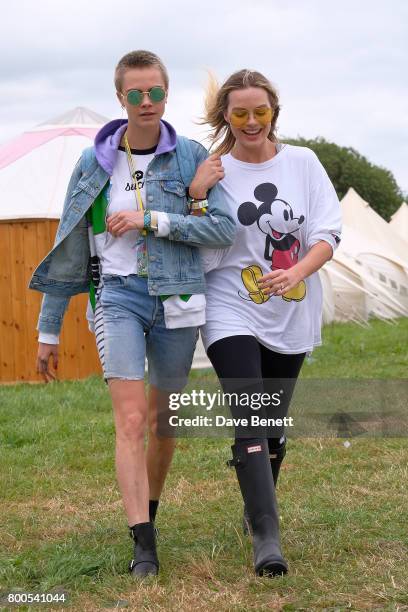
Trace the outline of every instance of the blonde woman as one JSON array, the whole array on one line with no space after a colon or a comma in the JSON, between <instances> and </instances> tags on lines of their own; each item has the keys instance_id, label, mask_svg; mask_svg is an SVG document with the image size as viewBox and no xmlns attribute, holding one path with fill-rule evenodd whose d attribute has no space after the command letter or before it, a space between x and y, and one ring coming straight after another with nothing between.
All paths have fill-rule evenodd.
<instances>
[{"instance_id":1,"label":"blonde woman","mask_svg":"<svg viewBox=\"0 0 408 612\"><path fill-rule=\"evenodd\" d=\"M276 127L280 109L277 92L268 79L256 71L240 70L229 77L221 87L211 86L207 100L205 122L210 125L215 155L220 155L225 176L220 185L238 229L234 244L224 251L203 251L207 269L207 295L206 324L201 328L204 345L225 391L266 392L271 396L278 393L280 405L264 408L263 416L286 416L294 386L305 356L321 343L322 290L317 272L331 257L340 240L341 225L340 208L336 192L319 160L309 148L280 144L276 135ZM259 575L279 575L287 572L288 566L280 549L279 522L275 488L281 463L285 453L285 438L283 430L238 427L230 464L235 468L244 503L244 526L252 533L255 571ZM252 411L238 402L230 407L234 416L250 417Z\"/></svg>"}]
</instances>

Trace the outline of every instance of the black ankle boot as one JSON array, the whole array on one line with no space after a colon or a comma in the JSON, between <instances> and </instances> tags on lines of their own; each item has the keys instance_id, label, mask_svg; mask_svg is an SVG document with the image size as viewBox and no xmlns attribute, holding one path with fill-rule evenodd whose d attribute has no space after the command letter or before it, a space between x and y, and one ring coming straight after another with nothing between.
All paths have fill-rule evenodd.
<instances>
[{"instance_id":1,"label":"black ankle boot","mask_svg":"<svg viewBox=\"0 0 408 612\"><path fill-rule=\"evenodd\" d=\"M281 444L278 439L272 439L268 439L269 457L275 488L276 489L278 479L281 465L286 453L286 437ZM248 513L244 505L242 526L244 535L252 535L252 529Z\"/></svg>"},{"instance_id":2,"label":"black ankle boot","mask_svg":"<svg viewBox=\"0 0 408 612\"><path fill-rule=\"evenodd\" d=\"M252 529L255 572L260 576L267 575L272 576L286 574L288 569L287 564L282 555L280 547L279 530L279 521L276 496L270 463L268 457L268 452L266 440L255 443L249 443L242 440L232 446L233 459L227 463L235 468L239 484Z\"/></svg>"},{"instance_id":3,"label":"black ankle boot","mask_svg":"<svg viewBox=\"0 0 408 612\"><path fill-rule=\"evenodd\" d=\"M146 522L137 524L129 528L130 535L134 542L134 556L129 565L129 571L133 576L144 577L151 575L157 575L159 570L159 563L157 555L154 526L152 522Z\"/></svg>"}]
</instances>

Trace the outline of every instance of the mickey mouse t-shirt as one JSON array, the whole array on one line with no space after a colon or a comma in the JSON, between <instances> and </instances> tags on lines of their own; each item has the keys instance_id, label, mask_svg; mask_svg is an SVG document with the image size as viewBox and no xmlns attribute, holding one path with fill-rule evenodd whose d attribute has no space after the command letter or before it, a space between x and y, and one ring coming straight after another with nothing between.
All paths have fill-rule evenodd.
<instances>
[{"instance_id":1,"label":"mickey mouse t-shirt","mask_svg":"<svg viewBox=\"0 0 408 612\"><path fill-rule=\"evenodd\" d=\"M271 160L257 164L242 162L227 154L221 158L226 174L220 184L237 225L237 234L233 245L225 250L202 249L202 257L207 274L207 300L206 323L200 330L206 350L213 342L232 335L252 335L264 346L279 353L290 354L308 352L321 343L322 291L320 280L317 272L300 282L298 286L281 296L266 295L258 287L258 279L271 270L290 268L303 258L313 245L322 240L328 242L334 251L340 241L341 229L341 209L333 185L314 152L307 148L288 145L278 145L278 152Z\"/></svg>"}]
</instances>

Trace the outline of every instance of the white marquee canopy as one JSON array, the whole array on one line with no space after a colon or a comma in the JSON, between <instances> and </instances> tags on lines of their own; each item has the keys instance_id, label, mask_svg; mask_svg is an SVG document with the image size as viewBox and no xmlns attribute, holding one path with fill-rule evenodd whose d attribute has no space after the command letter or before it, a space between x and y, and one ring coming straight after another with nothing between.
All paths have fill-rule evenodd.
<instances>
[{"instance_id":1,"label":"white marquee canopy","mask_svg":"<svg viewBox=\"0 0 408 612\"><path fill-rule=\"evenodd\" d=\"M0 147L0 220L37 219L58 219L61 213L67 186L74 166L84 148L90 146L96 133L108 119L86 108L79 107L39 125Z\"/></svg>"}]
</instances>

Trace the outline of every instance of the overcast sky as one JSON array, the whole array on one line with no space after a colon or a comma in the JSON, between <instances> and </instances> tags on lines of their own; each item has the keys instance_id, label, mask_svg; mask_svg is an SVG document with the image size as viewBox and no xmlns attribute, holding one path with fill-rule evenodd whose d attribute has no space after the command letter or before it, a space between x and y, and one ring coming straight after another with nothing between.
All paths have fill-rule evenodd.
<instances>
[{"instance_id":1,"label":"overcast sky","mask_svg":"<svg viewBox=\"0 0 408 612\"><path fill-rule=\"evenodd\" d=\"M402 189L408 193L408 113L407 90L408 0L269 0L144 1L132 0L20 0L2 7L0 30L0 49L2 69L0 89L0 143L75 106L85 106L110 118L120 117L120 108L114 94L113 70L120 57L130 50L144 48L160 54L170 73L170 93L166 116L179 132L202 140L206 133L192 122L200 116L207 68L212 69L221 80L239 68L260 69L279 89L282 110L279 122L279 136L321 137L345 146L352 146L371 161L391 170Z\"/></svg>"}]
</instances>

